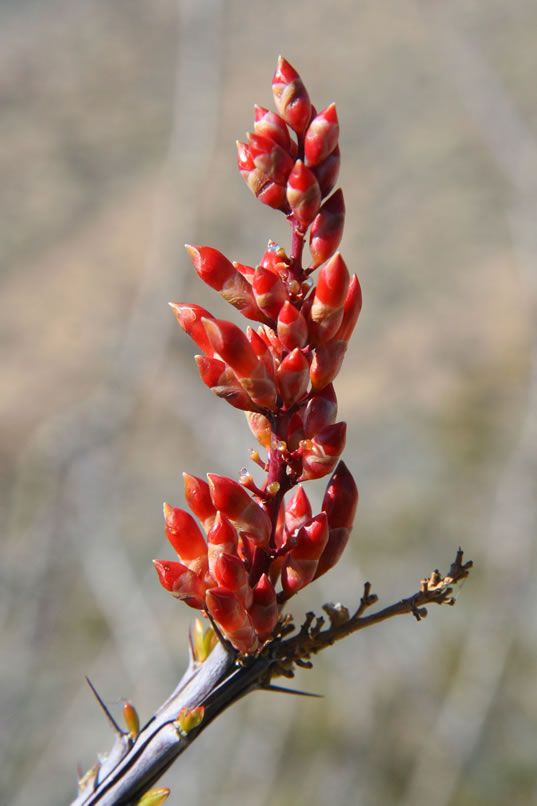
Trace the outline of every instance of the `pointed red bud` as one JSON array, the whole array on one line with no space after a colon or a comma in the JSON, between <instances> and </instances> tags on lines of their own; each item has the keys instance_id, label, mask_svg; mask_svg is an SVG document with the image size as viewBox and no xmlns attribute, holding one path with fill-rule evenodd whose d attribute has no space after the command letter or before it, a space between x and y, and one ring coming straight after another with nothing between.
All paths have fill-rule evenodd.
<instances>
[{"instance_id":1,"label":"pointed red bud","mask_svg":"<svg viewBox=\"0 0 537 806\"><path fill-rule=\"evenodd\" d=\"M277 360L281 359L282 353L282 345L273 329L268 326L260 326L258 329L258 334L268 346Z\"/></svg>"},{"instance_id":2,"label":"pointed red bud","mask_svg":"<svg viewBox=\"0 0 537 806\"><path fill-rule=\"evenodd\" d=\"M341 422L328 426L315 436L302 451L303 470L299 482L323 477L334 469L345 445L346 437L346 422Z\"/></svg>"},{"instance_id":3,"label":"pointed red bud","mask_svg":"<svg viewBox=\"0 0 537 806\"><path fill-rule=\"evenodd\" d=\"M250 153L248 145L244 143L237 142L238 156L238 166L241 173L251 191L259 201L283 212L288 212L289 209L286 197L286 186L275 183L263 171L255 167L253 159Z\"/></svg>"},{"instance_id":4,"label":"pointed red bud","mask_svg":"<svg viewBox=\"0 0 537 806\"><path fill-rule=\"evenodd\" d=\"M233 370L247 393L256 404L268 408L273 408L276 400L276 388L274 382L270 376L264 363L259 361L246 336L237 326L224 320L207 320L203 319L209 340L215 351Z\"/></svg>"},{"instance_id":5,"label":"pointed red bud","mask_svg":"<svg viewBox=\"0 0 537 806\"><path fill-rule=\"evenodd\" d=\"M349 287L345 301L342 322L335 338L347 342L352 334L362 307L362 297L361 288L357 276L353 275L350 280Z\"/></svg>"},{"instance_id":6,"label":"pointed red bud","mask_svg":"<svg viewBox=\"0 0 537 806\"><path fill-rule=\"evenodd\" d=\"M270 378L271 377L275 377L275 363L272 351L263 338L255 331L250 327L248 327L246 333L247 338L252 348L260 361L264 364Z\"/></svg>"},{"instance_id":7,"label":"pointed red bud","mask_svg":"<svg viewBox=\"0 0 537 806\"><path fill-rule=\"evenodd\" d=\"M312 225L310 235L310 249L313 260L313 268L317 268L334 254L340 243L342 237L345 217L345 208L342 190L338 189L322 206Z\"/></svg>"},{"instance_id":8,"label":"pointed red bud","mask_svg":"<svg viewBox=\"0 0 537 806\"><path fill-rule=\"evenodd\" d=\"M322 509L327 515L330 528L341 527L352 528L358 503L358 490L353 477L344 462L340 461L327 486L323 500Z\"/></svg>"},{"instance_id":9,"label":"pointed red bud","mask_svg":"<svg viewBox=\"0 0 537 806\"><path fill-rule=\"evenodd\" d=\"M258 581L253 591L253 602L249 609L249 613L252 624L257 634L261 640L265 640L269 638L277 624L279 616L279 611L274 587L266 574L263 574Z\"/></svg>"},{"instance_id":10,"label":"pointed red bud","mask_svg":"<svg viewBox=\"0 0 537 806\"><path fill-rule=\"evenodd\" d=\"M238 536L235 529L229 520L221 512L217 512L214 522L207 535L209 569L210 573L215 577L215 564L218 557L224 553L237 555L238 545Z\"/></svg>"},{"instance_id":11,"label":"pointed red bud","mask_svg":"<svg viewBox=\"0 0 537 806\"><path fill-rule=\"evenodd\" d=\"M256 270L252 284L254 296L258 307L265 315L271 319L276 320L282 306L288 297L286 288L279 276L269 269L260 266Z\"/></svg>"},{"instance_id":12,"label":"pointed red bud","mask_svg":"<svg viewBox=\"0 0 537 806\"><path fill-rule=\"evenodd\" d=\"M281 308L278 315L277 328L278 337L285 348L290 351L296 348L301 348L306 345L308 337L308 325L302 313L290 302L286 301Z\"/></svg>"},{"instance_id":13,"label":"pointed red bud","mask_svg":"<svg viewBox=\"0 0 537 806\"><path fill-rule=\"evenodd\" d=\"M208 611L217 623L225 637L234 645L236 649L245 654L254 653L258 646L258 639L248 614L238 596L224 588L216 588L207 591L206 600Z\"/></svg>"},{"instance_id":14,"label":"pointed red bud","mask_svg":"<svg viewBox=\"0 0 537 806\"><path fill-rule=\"evenodd\" d=\"M339 124L337 116L335 104L331 103L328 107L313 118L306 132L304 144L305 161L309 167L318 165L326 159L333 151L337 145L339 136Z\"/></svg>"},{"instance_id":15,"label":"pointed red bud","mask_svg":"<svg viewBox=\"0 0 537 806\"><path fill-rule=\"evenodd\" d=\"M334 337L342 322L344 305L349 285L349 274L345 263L340 253L336 253L320 270L315 294L309 315L311 322L311 330L318 342L328 342Z\"/></svg>"},{"instance_id":16,"label":"pointed red bud","mask_svg":"<svg viewBox=\"0 0 537 806\"><path fill-rule=\"evenodd\" d=\"M233 266L244 276L247 281L251 284L255 271L255 267L247 266L249 265L242 264L236 261L233 261Z\"/></svg>"},{"instance_id":17,"label":"pointed red bud","mask_svg":"<svg viewBox=\"0 0 537 806\"><path fill-rule=\"evenodd\" d=\"M237 162L239 170L245 179L248 182L248 174L255 169L254 161L248 144L236 140L237 154Z\"/></svg>"},{"instance_id":18,"label":"pointed red bud","mask_svg":"<svg viewBox=\"0 0 537 806\"><path fill-rule=\"evenodd\" d=\"M272 240L268 240L267 248L260 262L260 266L265 269L268 269L277 275L281 277L282 273L287 273L290 263L289 259L284 249Z\"/></svg>"},{"instance_id":19,"label":"pointed red bud","mask_svg":"<svg viewBox=\"0 0 537 806\"><path fill-rule=\"evenodd\" d=\"M271 180L280 185L285 184L293 166L294 161L286 150L283 149L280 145L269 138L258 134L248 133L248 142L250 154L254 162L255 168L261 171Z\"/></svg>"},{"instance_id":20,"label":"pointed red bud","mask_svg":"<svg viewBox=\"0 0 537 806\"><path fill-rule=\"evenodd\" d=\"M314 174L301 160L297 160L289 176L287 184L287 199L292 211L303 230L306 230L319 211L321 203L321 193L319 185Z\"/></svg>"},{"instance_id":21,"label":"pointed red bud","mask_svg":"<svg viewBox=\"0 0 537 806\"><path fill-rule=\"evenodd\" d=\"M306 89L298 73L287 61L280 56L272 81L272 87L276 108L283 119L293 130L299 134L303 133L308 125L311 115L311 103Z\"/></svg>"},{"instance_id":22,"label":"pointed red bud","mask_svg":"<svg viewBox=\"0 0 537 806\"><path fill-rule=\"evenodd\" d=\"M287 597L291 596L310 582L314 577L319 560L328 541L328 523L325 512L321 513L313 518L299 530L296 540L296 546L286 556L282 571L282 587Z\"/></svg>"},{"instance_id":23,"label":"pointed red bud","mask_svg":"<svg viewBox=\"0 0 537 806\"><path fill-rule=\"evenodd\" d=\"M253 594L248 581L248 574L244 565L237 555L226 553L222 553L217 556L214 565L214 574L219 586L231 591L237 595L244 606L248 609L252 603L253 599Z\"/></svg>"},{"instance_id":24,"label":"pointed red bud","mask_svg":"<svg viewBox=\"0 0 537 806\"><path fill-rule=\"evenodd\" d=\"M288 152L291 153L295 144L291 139L287 126L281 117L275 113L265 108L255 105L255 120L254 129L257 134L270 138Z\"/></svg>"},{"instance_id":25,"label":"pointed red bud","mask_svg":"<svg viewBox=\"0 0 537 806\"><path fill-rule=\"evenodd\" d=\"M247 318L266 323L266 318L259 309L256 303L250 283L224 255L214 248L205 246L192 246L187 244L186 247L196 271L202 280L219 292L224 299L231 304Z\"/></svg>"},{"instance_id":26,"label":"pointed red bud","mask_svg":"<svg viewBox=\"0 0 537 806\"><path fill-rule=\"evenodd\" d=\"M327 426L335 423L337 415L337 399L333 385L330 384L321 391L311 396L306 407L303 416L305 438L312 438Z\"/></svg>"},{"instance_id":27,"label":"pointed red bud","mask_svg":"<svg viewBox=\"0 0 537 806\"><path fill-rule=\"evenodd\" d=\"M211 357L214 353L214 349L210 343L201 319L205 318L209 319L214 318L211 314L199 305L183 303L170 303L168 304L175 314L177 320L183 329L193 340L198 347L207 355Z\"/></svg>"},{"instance_id":28,"label":"pointed red bud","mask_svg":"<svg viewBox=\"0 0 537 806\"><path fill-rule=\"evenodd\" d=\"M330 568L334 567L339 560L347 544L351 530L344 527L337 527L329 530L329 536L327 544L319 560L315 574L315 579L327 572Z\"/></svg>"},{"instance_id":29,"label":"pointed red bud","mask_svg":"<svg viewBox=\"0 0 537 806\"><path fill-rule=\"evenodd\" d=\"M187 504L196 517L200 520L206 532L208 532L214 521L216 514L216 509L212 502L209 485L203 480L187 473L183 473L185 497Z\"/></svg>"},{"instance_id":30,"label":"pointed red bud","mask_svg":"<svg viewBox=\"0 0 537 806\"><path fill-rule=\"evenodd\" d=\"M313 321L317 321L317 317L314 312L315 306L325 306L331 313L331 311L343 308L347 294L349 283L349 274L344 260L338 251L322 268L319 273L318 279L311 316Z\"/></svg>"},{"instance_id":31,"label":"pointed red bud","mask_svg":"<svg viewBox=\"0 0 537 806\"><path fill-rule=\"evenodd\" d=\"M285 508L285 523L286 529L290 535L294 534L296 530L300 528L308 521L312 518L312 511L310 502L302 486L303 485L299 485L287 504Z\"/></svg>"},{"instance_id":32,"label":"pointed red bud","mask_svg":"<svg viewBox=\"0 0 537 806\"><path fill-rule=\"evenodd\" d=\"M310 369L310 375L313 391L319 391L323 389L335 379L341 368L347 347L347 343L342 340L333 340L316 347Z\"/></svg>"},{"instance_id":33,"label":"pointed red bud","mask_svg":"<svg viewBox=\"0 0 537 806\"><path fill-rule=\"evenodd\" d=\"M334 188L339 174L340 162L340 150L338 145L331 154L322 162L313 169L321 190L322 197L325 198Z\"/></svg>"},{"instance_id":34,"label":"pointed red bud","mask_svg":"<svg viewBox=\"0 0 537 806\"><path fill-rule=\"evenodd\" d=\"M277 381L279 392L287 409L291 408L297 402L302 399L306 392L309 384L309 362L303 353L297 348L284 358L277 370Z\"/></svg>"},{"instance_id":35,"label":"pointed red bud","mask_svg":"<svg viewBox=\"0 0 537 806\"><path fill-rule=\"evenodd\" d=\"M196 609L203 609L205 605L205 596L206 586L200 577L181 563L170 561L152 560L162 585L167 590L176 598L182 600L189 606Z\"/></svg>"},{"instance_id":36,"label":"pointed red bud","mask_svg":"<svg viewBox=\"0 0 537 806\"><path fill-rule=\"evenodd\" d=\"M202 280L215 290L220 291L226 283L231 278L237 273L232 263L217 249L207 246L193 246L185 244L187 250L196 271Z\"/></svg>"},{"instance_id":37,"label":"pointed red bud","mask_svg":"<svg viewBox=\"0 0 537 806\"><path fill-rule=\"evenodd\" d=\"M249 396L232 370L223 362L218 359L197 355L195 359L202 380L211 391L237 409L247 411L257 411L258 407Z\"/></svg>"},{"instance_id":38,"label":"pointed red bud","mask_svg":"<svg viewBox=\"0 0 537 806\"><path fill-rule=\"evenodd\" d=\"M239 378L250 376L258 367L258 359L251 347L245 334L234 324L225 320L203 320L209 340L215 351L233 370Z\"/></svg>"},{"instance_id":39,"label":"pointed red bud","mask_svg":"<svg viewBox=\"0 0 537 806\"><path fill-rule=\"evenodd\" d=\"M226 477L213 474L208 474L211 498L216 509L221 511L240 531L245 533L257 545L268 545L272 527L270 516L257 504L252 499L248 492L237 482Z\"/></svg>"},{"instance_id":40,"label":"pointed red bud","mask_svg":"<svg viewBox=\"0 0 537 806\"><path fill-rule=\"evenodd\" d=\"M198 574L203 575L207 570L208 565L206 541L193 517L188 512L164 503L163 508L166 527L166 536L184 564L191 570Z\"/></svg>"}]
</instances>

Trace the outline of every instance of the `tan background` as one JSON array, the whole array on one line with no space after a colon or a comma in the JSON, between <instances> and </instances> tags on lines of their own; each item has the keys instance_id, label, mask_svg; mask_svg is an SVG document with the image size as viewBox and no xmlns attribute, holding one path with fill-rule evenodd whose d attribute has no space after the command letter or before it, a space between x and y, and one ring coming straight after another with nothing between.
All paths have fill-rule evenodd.
<instances>
[{"instance_id":1,"label":"tan background","mask_svg":"<svg viewBox=\"0 0 537 806\"><path fill-rule=\"evenodd\" d=\"M167 696L185 663L186 632L192 613L162 592L151 567L152 556L173 557L162 535L161 501L182 505L180 472L237 474L252 443L241 414L220 403L203 388L192 360L193 349L165 305L169 299L196 301L224 316L227 309L193 274L182 243L209 243L244 263L258 262L269 236L288 246L287 222L252 199L235 168L234 142L251 125L253 104L271 105L270 81L279 51L299 69L318 108L336 100L342 128L342 182L348 209L343 254L364 285L364 311L339 381L340 414L350 424L346 460L358 479L361 501L353 540L341 565L292 606L297 616L329 599L356 605L367 577L385 605L413 592L421 576L437 566L446 571L460 543L477 564L454 609L435 610L421 625L409 617L356 636L319 658L313 671L300 674L297 685L326 695L321 702L257 693L221 717L162 780L173 789L170 804L337 805L525 806L537 800L537 676L535 571L537 382L537 101L537 5L529 0L423 2L362 0L242 2L235 0L93 0L89 2L4 0L0 8L1 463L3 517L0 670L0 801L11 806L66 803L75 795L77 761L86 769L112 738L83 680L87 673L119 719L119 698L132 697L144 719Z\"/></svg>"}]
</instances>

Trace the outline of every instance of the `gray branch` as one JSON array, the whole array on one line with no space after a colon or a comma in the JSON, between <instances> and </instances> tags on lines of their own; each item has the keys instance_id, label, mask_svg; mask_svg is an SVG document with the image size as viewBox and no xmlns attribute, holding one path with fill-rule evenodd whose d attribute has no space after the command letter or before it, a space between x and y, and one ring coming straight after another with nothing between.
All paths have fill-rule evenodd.
<instances>
[{"instance_id":1,"label":"gray branch","mask_svg":"<svg viewBox=\"0 0 537 806\"><path fill-rule=\"evenodd\" d=\"M70 806L135 806L139 800L158 780L174 761L208 725L228 707L250 692L261 689L285 690L271 685L271 677L277 675L293 677L295 666L311 667L310 657L353 633L398 615L413 614L418 621L426 615L426 604L455 604L452 595L453 586L468 575L472 562L463 563L463 552L459 549L447 575L443 578L437 570L421 582L419 591L411 596L371 614L363 614L378 601L367 582L358 610L351 616L343 605L324 605L324 610L331 624L324 628L324 618L308 613L304 623L296 634L290 617L284 617L275 636L259 655L251 658L243 658L229 646L218 643L203 663L191 662L175 690L135 738L117 729L115 743L107 757L86 774L80 783L78 796ZM189 711L200 706L204 707L203 719L199 725L186 733L179 727L178 718L183 708Z\"/></svg>"}]
</instances>

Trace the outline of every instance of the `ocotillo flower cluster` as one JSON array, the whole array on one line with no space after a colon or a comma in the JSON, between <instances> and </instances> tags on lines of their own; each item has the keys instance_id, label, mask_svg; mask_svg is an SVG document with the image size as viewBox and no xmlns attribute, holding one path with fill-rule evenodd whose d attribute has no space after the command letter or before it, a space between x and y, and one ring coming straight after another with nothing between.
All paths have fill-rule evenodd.
<instances>
[{"instance_id":1,"label":"ocotillo flower cluster","mask_svg":"<svg viewBox=\"0 0 537 806\"><path fill-rule=\"evenodd\" d=\"M338 248L342 236L345 212L342 190L334 190L340 165L338 117L333 103L317 114L299 74L281 57L271 84L277 113L256 105L254 128L238 146L238 167L249 188L261 202L284 213L293 229L290 253L271 241L256 268L232 261L210 246L186 246L198 276L258 327L247 326L245 333L232 322L216 319L197 304L170 303L180 325L203 353L195 357L202 381L229 404L244 411L252 433L266 453L264 460L256 450L249 455L267 474L261 487L246 470L236 480L209 473L207 481L184 473L186 502L192 513L164 504L166 534L181 561L154 560L161 584L177 598L209 615L227 640L241 653L254 655L273 634L284 602L335 564L344 551L354 520L359 495L350 471L340 459L345 444L346 424L337 421L337 401L333 385L361 308L361 289L356 275L351 276ZM302 483L331 474L319 515L314 515ZM309 230L310 262L304 267L304 245ZM316 286L312 273L319 268Z\"/></svg>"}]
</instances>

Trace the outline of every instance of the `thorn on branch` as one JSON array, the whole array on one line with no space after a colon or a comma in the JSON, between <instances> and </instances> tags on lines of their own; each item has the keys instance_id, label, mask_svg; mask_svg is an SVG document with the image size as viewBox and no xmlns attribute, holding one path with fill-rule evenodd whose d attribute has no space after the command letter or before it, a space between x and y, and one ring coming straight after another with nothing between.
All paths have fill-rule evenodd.
<instances>
[{"instance_id":1,"label":"thorn on branch","mask_svg":"<svg viewBox=\"0 0 537 806\"><path fill-rule=\"evenodd\" d=\"M88 676L84 677L97 700L102 710L106 716L110 723L114 731L121 736L124 734L124 733L114 719L111 713L98 693Z\"/></svg>"}]
</instances>

